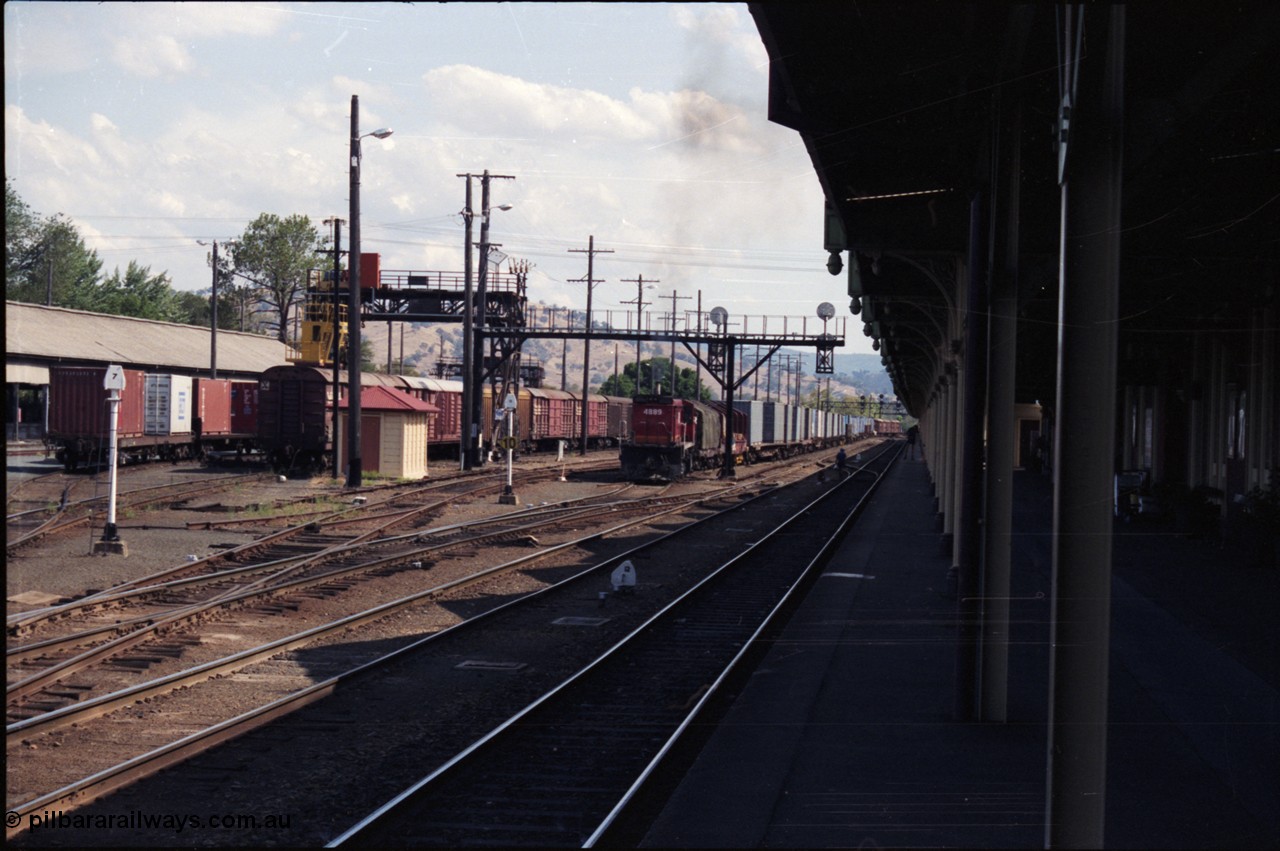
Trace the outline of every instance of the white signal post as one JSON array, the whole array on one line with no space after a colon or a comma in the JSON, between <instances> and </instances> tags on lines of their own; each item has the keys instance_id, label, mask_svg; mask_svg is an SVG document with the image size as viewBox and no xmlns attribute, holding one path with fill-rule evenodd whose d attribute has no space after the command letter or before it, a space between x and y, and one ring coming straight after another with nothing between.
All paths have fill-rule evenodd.
<instances>
[{"instance_id":1,"label":"white signal post","mask_svg":"<svg viewBox=\"0 0 1280 851\"><path fill-rule=\"evenodd\" d=\"M94 553L111 553L127 555L127 548L124 542L120 540L116 522L118 435L118 418L121 393L125 388L126 380L122 366L113 364L108 367L104 376L103 387L109 394L109 479L108 514L102 539L94 545Z\"/></svg>"},{"instance_id":2,"label":"white signal post","mask_svg":"<svg viewBox=\"0 0 1280 851\"><path fill-rule=\"evenodd\" d=\"M505 439L507 454L507 478L505 488L499 499L499 504L518 505L518 500L513 490L513 452L516 440L514 426L514 412L517 406L517 401L514 393L508 393L505 398L503 406L507 413L508 423L507 435Z\"/></svg>"}]
</instances>

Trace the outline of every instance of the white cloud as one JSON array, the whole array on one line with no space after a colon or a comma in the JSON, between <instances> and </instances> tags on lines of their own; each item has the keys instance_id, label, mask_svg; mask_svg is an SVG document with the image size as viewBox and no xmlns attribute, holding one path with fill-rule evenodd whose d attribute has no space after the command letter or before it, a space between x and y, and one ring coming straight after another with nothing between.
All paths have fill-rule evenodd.
<instances>
[{"instance_id":1,"label":"white cloud","mask_svg":"<svg viewBox=\"0 0 1280 851\"><path fill-rule=\"evenodd\" d=\"M23 48L20 70L68 72L93 67L101 44L109 45L108 58L124 71L146 78L189 74L197 68L197 48L202 43L219 38L260 39L275 34L290 18L289 11L275 4L183 2L169 3L45 4L64 8L48 10L54 17L43 20L44 25L21 29L17 37ZM6 4L6 30L10 23L9 8L24 4ZM14 21L25 22L20 8L13 14ZM6 55L11 47L6 33Z\"/></svg>"},{"instance_id":2,"label":"white cloud","mask_svg":"<svg viewBox=\"0 0 1280 851\"><path fill-rule=\"evenodd\" d=\"M147 19L154 20L157 25L176 35L184 37L218 37L230 35L247 36L257 38L268 36L278 32L294 13L278 4L267 3L182 2L174 4L137 4L134 9L139 15L139 23Z\"/></svg>"},{"instance_id":3,"label":"white cloud","mask_svg":"<svg viewBox=\"0 0 1280 851\"><path fill-rule=\"evenodd\" d=\"M100 156L109 161L111 167L122 170L132 169L135 165L134 161L140 151L138 147L122 138L118 127L105 116L94 112L90 117L91 131L91 143Z\"/></svg>"},{"instance_id":4,"label":"white cloud","mask_svg":"<svg viewBox=\"0 0 1280 851\"><path fill-rule=\"evenodd\" d=\"M92 68L96 61L95 41L89 36L93 29L77 26L75 13L77 4L65 3L56 4L4 3L4 56L6 77L15 78L42 72L65 74Z\"/></svg>"},{"instance_id":5,"label":"white cloud","mask_svg":"<svg viewBox=\"0 0 1280 851\"><path fill-rule=\"evenodd\" d=\"M128 72L150 78L172 73L187 73L195 66L188 51L172 36L167 34L131 35L112 39L113 46L111 55L114 62Z\"/></svg>"},{"instance_id":6,"label":"white cloud","mask_svg":"<svg viewBox=\"0 0 1280 851\"><path fill-rule=\"evenodd\" d=\"M6 161L6 174L30 172L41 173L49 166L60 175L78 178L85 174L99 170L102 166L102 158L93 146L44 121L31 121L21 107L10 104L5 107Z\"/></svg>"},{"instance_id":7,"label":"white cloud","mask_svg":"<svg viewBox=\"0 0 1280 851\"><path fill-rule=\"evenodd\" d=\"M460 129L489 134L549 134L562 138L631 138L652 136L656 129L644 121L628 106L597 92L536 83L470 66L454 65L430 70L424 77L429 109Z\"/></svg>"},{"instance_id":8,"label":"white cloud","mask_svg":"<svg viewBox=\"0 0 1280 851\"><path fill-rule=\"evenodd\" d=\"M741 108L723 102L704 91L687 89L673 92L659 92L633 88L627 103L590 90L532 83L479 68L457 65L434 69L423 76L431 110L466 135L521 137L560 143L645 143L650 146L677 144L684 148L759 153Z\"/></svg>"}]
</instances>

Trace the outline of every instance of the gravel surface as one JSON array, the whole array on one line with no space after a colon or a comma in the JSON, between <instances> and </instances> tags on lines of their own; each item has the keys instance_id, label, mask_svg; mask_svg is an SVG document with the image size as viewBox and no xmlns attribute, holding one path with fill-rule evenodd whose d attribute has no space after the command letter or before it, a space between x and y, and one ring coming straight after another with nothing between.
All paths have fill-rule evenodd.
<instances>
[{"instance_id":1,"label":"gravel surface","mask_svg":"<svg viewBox=\"0 0 1280 851\"><path fill-rule=\"evenodd\" d=\"M6 595L9 614L45 605L15 602L15 596L25 599L62 598L108 588L125 581L145 576L186 561L188 554L208 555L220 544L240 545L261 533L239 529L187 530L186 523L233 517L235 508L342 492L324 480L292 480L282 483L266 476L263 481L234 485L229 490L213 490L205 497L195 497L179 510L162 507L146 511L125 510L116 517L120 536L127 546L127 555L93 554L93 545L102 536L101 514L92 523L47 537L34 546L24 547L6 560ZM208 478L213 489L219 479L245 475L243 470L228 468L165 467L159 470L122 480L121 488ZM212 506L228 507L230 512L208 510Z\"/></svg>"},{"instance_id":2,"label":"gravel surface","mask_svg":"<svg viewBox=\"0 0 1280 851\"><path fill-rule=\"evenodd\" d=\"M49 601L103 589L186 562L188 555L206 556L224 544L240 545L264 534L269 525L206 530L186 526L207 521L229 519L275 503L327 497L345 503L353 497L339 481L322 478L280 481L266 474L257 482L236 484L225 490L216 490L218 480L241 476L247 471L239 468L157 464L134 468L121 477L120 490L208 478L212 489L207 496L193 498L177 509L163 506L145 511L126 510L116 518L120 536L127 546L127 556L93 552L94 543L101 538L103 514L94 519L93 527L83 526L48 537L35 546L22 548L7 560L6 593L9 614L47 605ZM581 488L568 483L550 482L516 491L522 500L536 504L584 495ZM496 504L470 507L462 518L513 510ZM105 480L80 489L87 493L106 492ZM379 491L371 490L369 496L374 499Z\"/></svg>"}]
</instances>

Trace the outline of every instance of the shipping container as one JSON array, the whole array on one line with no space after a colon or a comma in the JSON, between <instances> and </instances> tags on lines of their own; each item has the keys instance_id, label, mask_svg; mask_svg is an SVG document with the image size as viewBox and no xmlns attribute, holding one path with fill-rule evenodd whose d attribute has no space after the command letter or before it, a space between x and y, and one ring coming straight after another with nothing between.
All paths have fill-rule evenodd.
<instances>
[{"instance_id":1,"label":"shipping container","mask_svg":"<svg viewBox=\"0 0 1280 851\"><path fill-rule=\"evenodd\" d=\"M766 444L775 442L777 429L777 403L771 402L762 402L761 431L761 441Z\"/></svg>"},{"instance_id":2,"label":"shipping container","mask_svg":"<svg viewBox=\"0 0 1280 851\"><path fill-rule=\"evenodd\" d=\"M232 432L231 417L231 402L232 382L228 379L195 378L193 382L194 404L192 430L204 437L216 437L226 435Z\"/></svg>"},{"instance_id":3,"label":"shipping container","mask_svg":"<svg viewBox=\"0 0 1280 851\"><path fill-rule=\"evenodd\" d=\"M85 367L53 366L50 371L49 408L49 434L51 438L106 438L109 432L108 392L103 387L106 367ZM117 425L119 439L125 440L142 436L144 432L145 374L141 371L124 369L125 387L120 396Z\"/></svg>"},{"instance_id":4,"label":"shipping container","mask_svg":"<svg viewBox=\"0 0 1280 851\"><path fill-rule=\"evenodd\" d=\"M258 430L258 396L259 388L257 382L231 381L231 428L233 433L256 435Z\"/></svg>"},{"instance_id":5,"label":"shipping container","mask_svg":"<svg viewBox=\"0 0 1280 851\"><path fill-rule=\"evenodd\" d=\"M734 408L744 414L747 418L745 437L750 445L755 446L765 442L765 418L764 407L766 403L754 400L734 401Z\"/></svg>"},{"instance_id":6,"label":"shipping container","mask_svg":"<svg viewBox=\"0 0 1280 851\"><path fill-rule=\"evenodd\" d=\"M165 435L190 434L192 426L192 378L188 376L148 373L145 377L144 404L145 408L144 433L148 435Z\"/></svg>"}]
</instances>

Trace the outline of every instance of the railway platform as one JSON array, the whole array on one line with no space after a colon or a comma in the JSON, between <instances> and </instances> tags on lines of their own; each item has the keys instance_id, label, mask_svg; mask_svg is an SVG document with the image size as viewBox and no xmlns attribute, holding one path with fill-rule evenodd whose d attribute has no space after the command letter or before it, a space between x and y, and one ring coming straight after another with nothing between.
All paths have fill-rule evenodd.
<instances>
[{"instance_id":1,"label":"railway platform","mask_svg":"<svg viewBox=\"0 0 1280 851\"><path fill-rule=\"evenodd\" d=\"M923 461L899 460L867 510L650 826L643 847L1045 847L1047 717L1051 578L1050 526L1052 494L1049 478L1030 472L1016 474L1008 709L1006 723L962 723L954 720L956 605L941 595L950 558L942 554L929 479ZM1247 567L1214 540L1189 539L1167 527L1117 523L1114 539L1106 846L1121 848L1280 848L1280 676L1277 571Z\"/></svg>"}]
</instances>

